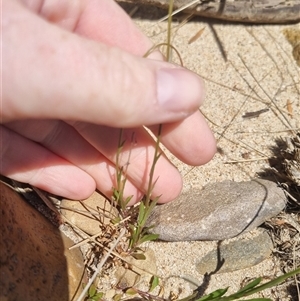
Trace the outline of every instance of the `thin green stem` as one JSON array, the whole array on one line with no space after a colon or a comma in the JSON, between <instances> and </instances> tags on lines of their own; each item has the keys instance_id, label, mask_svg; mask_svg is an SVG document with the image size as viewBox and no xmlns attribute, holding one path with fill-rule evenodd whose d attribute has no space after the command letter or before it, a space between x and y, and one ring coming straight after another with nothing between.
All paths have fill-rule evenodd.
<instances>
[{"instance_id":1,"label":"thin green stem","mask_svg":"<svg viewBox=\"0 0 300 301\"><path fill-rule=\"evenodd\" d=\"M292 271L276 278L266 283L259 286L255 287L248 291L244 292L242 296L240 297L248 296L256 293L279 284L281 283L288 278L298 274L300 274L300 268L297 269ZM229 299L230 296L228 297L221 298L222 301L227 301L234 300L233 298ZM239 293L237 292L235 295L236 295Z\"/></svg>"},{"instance_id":2,"label":"thin green stem","mask_svg":"<svg viewBox=\"0 0 300 301\"><path fill-rule=\"evenodd\" d=\"M124 168L120 167L120 158L124 143L122 140L123 134L123 129L121 128L119 132L118 143L118 145L116 157L116 171L117 191L117 195L115 195L117 204L121 209L123 214L124 209L125 209L123 197L123 193L126 179L123 179L123 169Z\"/></svg>"},{"instance_id":3,"label":"thin green stem","mask_svg":"<svg viewBox=\"0 0 300 301\"><path fill-rule=\"evenodd\" d=\"M172 20L173 4L173 0L170 0L169 3L168 16L168 20L167 37L167 48L166 59L168 63L170 61L171 51L171 46L170 48L171 42L172 24Z\"/></svg>"}]
</instances>

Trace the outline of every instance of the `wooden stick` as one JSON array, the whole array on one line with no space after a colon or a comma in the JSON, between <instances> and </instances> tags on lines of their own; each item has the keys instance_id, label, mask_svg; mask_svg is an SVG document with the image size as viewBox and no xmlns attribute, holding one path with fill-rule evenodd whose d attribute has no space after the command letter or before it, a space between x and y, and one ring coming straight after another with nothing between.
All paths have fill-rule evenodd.
<instances>
[{"instance_id":1,"label":"wooden stick","mask_svg":"<svg viewBox=\"0 0 300 301\"><path fill-rule=\"evenodd\" d=\"M300 0L217 0L212 0L208 1L198 0L199 1L191 0L174 0L174 8L181 12L181 8L186 8L183 12L192 12L196 15L205 17L214 18L230 21L252 23L266 23L270 24L283 23L291 23L300 21ZM132 3L136 5L143 4L152 5L166 9L169 7L169 0L116 0L122 2Z\"/></svg>"}]
</instances>

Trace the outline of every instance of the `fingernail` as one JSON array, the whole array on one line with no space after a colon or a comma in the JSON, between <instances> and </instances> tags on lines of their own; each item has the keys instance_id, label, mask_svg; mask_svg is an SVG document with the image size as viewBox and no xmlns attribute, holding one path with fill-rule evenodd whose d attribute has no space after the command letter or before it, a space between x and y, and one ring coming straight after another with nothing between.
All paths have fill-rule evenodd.
<instances>
[{"instance_id":1,"label":"fingernail","mask_svg":"<svg viewBox=\"0 0 300 301\"><path fill-rule=\"evenodd\" d=\"M184 69L175 68L173 69L159 69L157 72L157 97L159 105L165 108L166 110L174 112L180 112L184 113L189 114L193 113L201 104L203 100L204 96L204 84L201 78L196 74Z\"/></svg>"}]
</instances>

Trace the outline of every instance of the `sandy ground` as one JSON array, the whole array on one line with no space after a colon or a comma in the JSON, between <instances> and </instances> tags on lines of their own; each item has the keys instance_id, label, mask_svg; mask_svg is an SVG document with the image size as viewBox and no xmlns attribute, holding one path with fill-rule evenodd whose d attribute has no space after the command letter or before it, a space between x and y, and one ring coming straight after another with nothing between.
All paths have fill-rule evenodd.
<instances>
[{"instance_id":1,"label":"sandy ground","mask_svg":"<svg viewBox=\"0 0 300 301\"><path fill-rule=\"evenodd\" d=\"M195 18L179 28L180 18L175 18L172 43L180 53L185 66L199 74L206 80L206 100L201 109L208 119L218 142L219 151L210 163L201 167L193 167L182 164L169 154L169 158L174 162L184 177L184 190L203 187L206 183L227 180L242 181L259 176L257 174L270 166L266 159L273 155L270 147L275 147L275 140L280 137L290 136L289 129L300 130L299 68L292 54L292 49L283 32L289 27L299 31L299 25L250 25L222 23ZM164 277L166 290L170 289L177 293L179 288L188 294L195 288L179 276L191 279L201 285L204 277L195 271L195 262L213 248L215 242L180 242L172 243L156 242L150 244L157 257L158 274ZM274 258L270 258L260 264L248 269L227 274L213 275L208 284L207 293L215 289L230 286L230 291L238 289L245 279L261 276L274 278L280 271ZM156 43L166 42L166 22L157 23L157 19L165 15L155 8L140 7L133 17L138 26ZM280 289L264 294L274 300L292 300L279 295ZM257 117L249 119L243 118L244 113L257 111L268 108L268 110ZM204 30L197 40L189 44L189 40L202 29Z\"/></svg>"},{"instance_id":2,"label":"sandy ground","mask_svg":"<svg viewBox=\"0 0 300 301\"><path fill-rule=\"evenodd\" d=\"M179 162L170 155L171 159L178 167L184 177L186 189L201 187L207 183L225 180L243 181L248 180L269 166L265 159L272 155L270 148L275 145L275 139L284 136L290 136L288 129L299 129L300 125L299 74L299 69L292 55L292 48L284 36L283 31L288 28L299 28L299 25L268 25L256 26L232 24L210 24L198 18L190 21L179 29L175 29L178 23L174 22L173 43L180 53L185 67L198 73L205 79L206 87L206 100L201 109L208 119L217 139L220 151L209 164L202 167L192 168ZM155 21L140 19L137 12L135 21L150 38L156 43L164 42L166 38L166 23L159 24ZM244 113L258 111L266 108L270 109L256 118L246 119L242 117ZM205 28L202 34L192 45L187 43L201 28ZM287 103L291 104L293 117L288 114ZM227 62L223 59L219 42L227 57ZM219 41L214 38L213 30L217 34ZM230 163L237 160L241 163ZM144 18L148 14L140 14Z\"/></svg>"}]
</instances>

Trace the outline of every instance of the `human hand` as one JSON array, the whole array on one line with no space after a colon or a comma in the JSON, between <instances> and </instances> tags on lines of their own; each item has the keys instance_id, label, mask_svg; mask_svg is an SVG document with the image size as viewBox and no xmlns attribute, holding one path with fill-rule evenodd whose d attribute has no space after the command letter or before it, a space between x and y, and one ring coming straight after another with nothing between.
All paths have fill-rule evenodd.
<instances>
[{"instance_id":1,"label":"human hand","mask_svg":"<svg viewBox=\"0 0 300 301\"><path fill-rule=\"evenodd\" d=\"M125 128L123 137L126 141L120 157L120 166L127 164L125 196L133 196L131 204L139 200L146 190L156 143L142 126L146 126L156 134L159 123L163 123L162 142L176 157L188 164L201 165L211 159L215 151L215 140L198 108L202 101L204 93L201 79L196 75L180 67L164 62L158 53L153 53L150 58L141 58L153 45L135 26L122 9L111 0L92 1L43 0L2 0L3 65L3 84L1 114L1 136L2 144L0 173L19 181L28 183L55 194L74 199L85 199L97 188L109 197L112 195L112 186L116 187L115 174L115 165L120 128ZM181 192L182 182L179 172L163 155L156 164L154 179L159 178L153 190L153 197L160 195L159 202L163 203L173 199Z\"/></svg>"}]
</instances>

